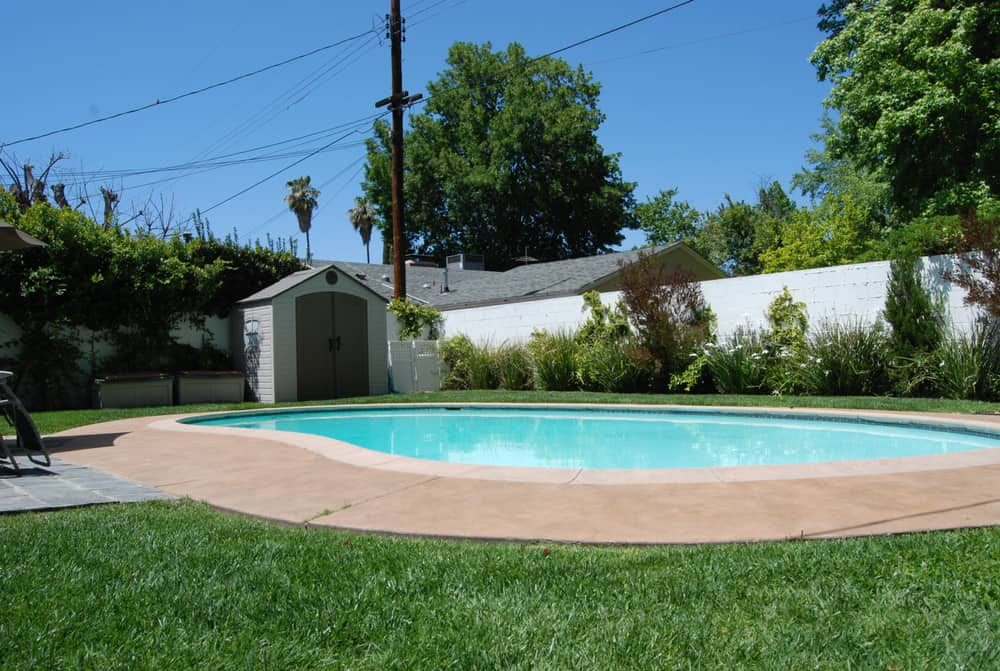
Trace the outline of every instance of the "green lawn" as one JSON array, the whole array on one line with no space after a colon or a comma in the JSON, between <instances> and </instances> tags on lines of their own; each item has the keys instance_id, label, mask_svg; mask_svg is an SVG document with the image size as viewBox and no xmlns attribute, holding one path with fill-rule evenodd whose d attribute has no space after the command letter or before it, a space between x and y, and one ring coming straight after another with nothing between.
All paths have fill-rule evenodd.
<instances>
[{"instance_id":1,"label":"green lawn","mask_svg":"<svg viewBox=\"0 0 1000 671\"><path fill-rule=\"evenodd\" d=\"M925 398L768 396L735 395L651 394L620 394L580 392L448 391L444 392L367 397L329 401L320 403L390 403L413 402L537 402L663 404L695 405L699 406L725 405L760 407L846 408L855 409L965 413L1000 413L1000 403ZM42 434L49 434L78 426L124 418L187 412L275 407L270 405L247 403L232 405L200 405L147 408L55 411L34 413L35 420ZM307 404L282 404L287 405L311 405Z\"/></svg>"},{"instance_id":2,"label":"green lawn","mask_svg":"<svg viewBox=\"0 0 1000 671\"><path fill-rule=\"evenodd\" d=\"M0 517L0 667L7 669L487 669L665 669L996 669L1000 661L1000 528L837 541L659 548L595 548L410 540L291 528L218 513L201 504L157 502Z\"/></svg>"}]
</instances>

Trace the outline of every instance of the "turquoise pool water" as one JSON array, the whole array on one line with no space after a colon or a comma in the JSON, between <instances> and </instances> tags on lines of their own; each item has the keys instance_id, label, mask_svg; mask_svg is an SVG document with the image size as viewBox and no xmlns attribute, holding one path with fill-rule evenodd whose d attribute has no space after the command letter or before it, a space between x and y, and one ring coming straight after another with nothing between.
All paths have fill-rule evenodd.
<instances>
[{"instance_id":1,"label":"turquoise pool water","mask_svg":"<svg viewBox=\"0 0 1000 671\"><path fill-rule=\"evenodd\" d=\"M389 454L456 463L513 466L626 469L679 468L806 463L931 455L1000 447L1000 436L878 423L728 414L708 411L690 411L534 408L448 408L408 407L274 412L189 419L199 425L238 427L297 432L324 436Z\"/></svg>"}]
</instances>

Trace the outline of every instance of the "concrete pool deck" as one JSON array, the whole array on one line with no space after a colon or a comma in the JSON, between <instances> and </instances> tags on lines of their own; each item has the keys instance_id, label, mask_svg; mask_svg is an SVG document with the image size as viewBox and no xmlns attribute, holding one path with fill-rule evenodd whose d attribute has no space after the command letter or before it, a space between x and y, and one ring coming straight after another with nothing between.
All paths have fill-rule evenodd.
<instances>
[{"instance_id":1,"label":"concrete pool deck","mask_svg":"<svg viewBox=\"0 0 1000 671\"><path fill-rule=\"evenodd\" d=\"M429 462L369 451L327 439L296 434L177 424L178 415L115 421L66 431L51 438L51 450L65 461L97 468L178 496L187 496L224 509L284 522L357 531L464 538L597 543L695 543L839 537L993 525L1000 524L1000 448L926 457L810 465L638 471L503 468ZM847 411L781 411L791 414L873 418L924 424L958 422L989 432L1000 431L1000 417ZM771 412L764 409L741 409L745 412Z\"/></svg>"}]
</instances>

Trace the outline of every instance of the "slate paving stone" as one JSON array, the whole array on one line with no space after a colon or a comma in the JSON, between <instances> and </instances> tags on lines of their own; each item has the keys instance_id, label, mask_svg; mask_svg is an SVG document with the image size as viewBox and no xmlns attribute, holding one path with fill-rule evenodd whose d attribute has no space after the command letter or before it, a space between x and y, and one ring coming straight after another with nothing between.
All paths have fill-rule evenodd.
<instances>
[{"instance_id":1,"label":"slate paving stone","mask_svg":"<svg viewBox=\"0 0 1000 671\"><path fill-rule=\"evenodd\" d=\"M8 470L0 470L0 513L20 512L115 502L133 502L175 498L159 490L136 483L93 468L67 463L53 456L50 467L31 464L24 457L19 457L20 477Z\"/></svg>"}]
</instances>

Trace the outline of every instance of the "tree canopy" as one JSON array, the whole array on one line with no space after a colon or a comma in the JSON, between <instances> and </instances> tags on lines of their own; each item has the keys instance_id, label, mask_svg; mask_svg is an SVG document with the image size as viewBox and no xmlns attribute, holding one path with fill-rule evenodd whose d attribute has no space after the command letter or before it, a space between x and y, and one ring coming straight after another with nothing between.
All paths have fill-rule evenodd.
<instances>
[{"instance_id":1,"label":"tree canopy","mask_svg":"<svg viewBox=\"0 0 1000 671\"><path fill-rule=\"evenodd\" d=\"M587 73L556 58L529 58L520 45L512 44L505 50L494 52L490 44L455 43L449 51L446 70L427 86L428 100L422 113L414 114L405 141L405 212L407 251L440 257L459 252L484 253L488 269L504 269L513 265L513 258L527 254L548 261L602 253L623 240L621 230L631 223L634 184L622 181L618 155L606 153L595 135L605 117L598 107L600 87ZM374 205L383 240L391 239L390 143L389 126L377 122L375 138L369 141L363 196Z\"/></svg>"},{"instance_id":2,"label":"tree canopy","mask_svg":"<svg viewBox=\"0 0 1000 671\"><path fill-rule=\"evenodd\" d=\"M827 136L828 147L836 157L848 157L859 167L872 172L887 182L893 203L903 214L952 214L975 207L1000 192L1000 4L971 0L881 0L850 3L832 3L823 17L831 36L820 44L811 58L821 76L834 84L826 104L840 113L838 131Z\"/></svg>"}]
</instances>

